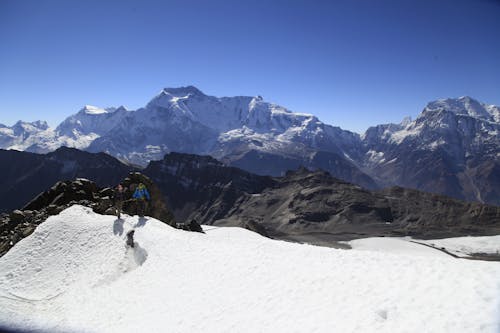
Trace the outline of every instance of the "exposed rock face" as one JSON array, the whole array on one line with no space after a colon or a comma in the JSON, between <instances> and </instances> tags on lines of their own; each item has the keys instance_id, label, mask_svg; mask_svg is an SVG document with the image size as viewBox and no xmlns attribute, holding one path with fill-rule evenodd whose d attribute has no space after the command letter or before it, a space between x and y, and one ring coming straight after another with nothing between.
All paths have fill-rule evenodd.
<instances>
[{"instance_id":1,"label":"exposed rock face","mask_svg":"<svg viewBox=\"0 0 500 333\"><path fill-rule=\"evenodd\" d=\"M71 205L78 204L92 208L97 213L115 215L115 210L113 200L113 190L109 188L100 188L92 181L82 178L71 181L59 181L48 190L40 194L20 210L16 210L9 214L0 215L0 256L7 252L15 243L31 234L37 226L52 215L56 215ZM151 195L151 201L145 213L172 226L191 231L202 231L200 225L193 221L186 225L178 226L164 202L162 193L154 183L147 177L139 173L134 172L129 174L121 183L130 190L125 194L130 198L137 184L142 183L146 185ZM124 205L124 212L130 215L136 215L135 201L129 200Z\"/></svg>"},{"instance_id":2,"label":"exposed rock face","mask_svg":"<svg viewBox=\"0 0 500 333\"><path fill-rule=\"evenodd\" d=\"M500 233L500 207L482 204L475 202L464 202L444 196L435 194L421 192L416 190L393 187L380 192L389 202L392 212L399 222L405 234L412 235L414 234L429 238L435 238L468 235L494 235Z\"/></svg>"},{"instance_id":3,"label":"exposed rock face","mask_svg":"<svg viewBox=\"0 0 500 333\"><path fill-rule=\"evenodd\" d=\"M99 186L111 186L116 184L128 174L133 168L124 164L104 153L92 154L75 149L62 147L54 152L44 155L8 150L0 150L0 195L0 213L20 208L41 192L49 188L55 183L62 180L71 180L79 177L91 179Z\"/></svg>"},{"instance_id":4,"label":"exposed rock face","mask_svg":"<svg viewBox=\"0 0 500 333\"><path fill-rule=\"evenodd\" d=\"M243 226L248 223L257 224L264 228L267 235L273 237L312 242L341 240L377 236L415 236L420 238L447 237L470 235L492 235L500 233L500 207L484 205L477 203L468 203L442 196L417 191L394 188L379 192L371 192L333 178L325 172L311 172L303 169L278 179L274 187L268 188L256 195L247 194L239 198L231 211L221 218L215 211L210 213L220 218L211 223L218 225ZM218 210L218 206L213 206L212 210Z\"/></svg>"},{"instance_id":5,"label":"exposed rock face","mask_svg":"<svg viewBox=\"0 0 500 333\"><path fill-rule=\"evenodd\" d=\"M228 167L211 157L176 153L170 153L165 156L163 160L151 162L147 168L143 170L144 174L148 175L159 187L165 195L165 199L175 215L177 220L189 222L192 218L201 222L212 221L215 217L204 216L205 212L213 205L219 205L220 212L232 209L235 200L244 193L258 193L275 182L269 177L258 176L234 167Z\"/></svg>"}]
</instances>

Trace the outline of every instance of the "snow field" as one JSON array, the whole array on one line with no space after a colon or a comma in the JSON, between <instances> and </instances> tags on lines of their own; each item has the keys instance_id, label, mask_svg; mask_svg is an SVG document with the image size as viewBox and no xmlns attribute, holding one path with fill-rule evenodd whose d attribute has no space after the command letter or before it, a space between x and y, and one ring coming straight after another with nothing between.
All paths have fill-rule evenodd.
<instances>
[{"instance_id":1,"label":"snow field","mask_svg":"<svg viewBox=\"0 0 500 333\"><path fill-rule=\"evenodd\" d=\"M73 206L42 223L33 234L20 242L0 259L0 325L14 325L29 329L44 329L50 331L119 332L436 332L498 332L500 328L500 267L499 263L458 260L450 257L420 256L369 251L342 250L271 240L244 229L205 227L206 234L187 232L174 229L154 219L140 220L136 217L126 217L122 222L111 216L101 216L82 206ZM134 227L137 246L133 250L125 247L126 232Z\"/></svg>"},{"instance_id":2,"label":"snow field","mask_svg":"<svg viewBox=\"0 0 500 333\"><path fill-rule=\"evenodd\" d=\"M466 257L473 253L500 254L500 235L495 236L471 237L460 237L443 239L427 240L416 240L417 242L428 244L438 248L444 248L448 251L454 254L462 257Z\"/></svg>"}]
</instances>

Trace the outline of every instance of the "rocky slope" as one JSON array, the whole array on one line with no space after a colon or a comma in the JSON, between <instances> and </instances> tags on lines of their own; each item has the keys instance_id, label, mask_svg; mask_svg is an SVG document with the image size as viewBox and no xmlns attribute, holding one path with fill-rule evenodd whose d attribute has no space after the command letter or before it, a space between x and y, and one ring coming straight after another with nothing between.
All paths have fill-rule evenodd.
<instances>
[{"instance_id":1,"label":"rocky slope","mask_svg":"<svg viewBox=\"0 0 500 333\"><path fill-rule=\"evenodd\" d=\"M356 186L336 179L322 171L312 172L302 169L295 172L290 172L284 177L275 179L276 185L255 195L248 194L239 198L231 210L213 224L217 225L231 226L244 226L249 224L265 230L264 234L272 237L324 244L332 241L377 236L414 236L418 238L428 238L451 237L467 235L494 235L500 233L500 208L476 203L468 203L443 196L398 188L393 188L378 192L368 191ZM214 205L211 210L218 211L219 205Z\"/></svg>"}]
</instances>

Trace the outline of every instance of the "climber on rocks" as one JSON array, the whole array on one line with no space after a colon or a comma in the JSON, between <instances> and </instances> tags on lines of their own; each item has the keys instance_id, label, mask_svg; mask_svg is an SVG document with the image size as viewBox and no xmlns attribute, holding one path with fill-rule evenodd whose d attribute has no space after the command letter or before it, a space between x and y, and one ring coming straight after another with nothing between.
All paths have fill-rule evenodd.
<instances>
[{"instance_id":1,"label":"climber on rocks","mask_svg":"<svg viewBox=\"0 0 500 333\"><path fill-rule=\"evenodd\" d=\"M147 201L150 201L151 199L150 195L146 187L143 183L139 183L133 195L133 199L135 199L137 203L137 213L140 217L144 217L146 211L147 205Z\"/></svg>"}]
</instances>

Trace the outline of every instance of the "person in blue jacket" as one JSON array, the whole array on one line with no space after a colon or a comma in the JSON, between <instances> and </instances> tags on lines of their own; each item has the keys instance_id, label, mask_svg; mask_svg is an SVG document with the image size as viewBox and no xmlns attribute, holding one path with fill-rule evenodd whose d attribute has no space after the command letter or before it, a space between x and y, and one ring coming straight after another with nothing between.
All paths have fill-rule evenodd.
<instances>
[{"instance_id":1,"label":"person in blue jacket","mask_svg":"<svg viewBox=\"0 0 500 333\"><path fill-rule=\"evenodd\" d=\"M140 183L137 187L132 197L136 200L137 204L137 212L140 217L144 217L144 216L146 209L146 201L150 201L150 195L146 187L143 183Z\"/></svg>"}]
</instances>

